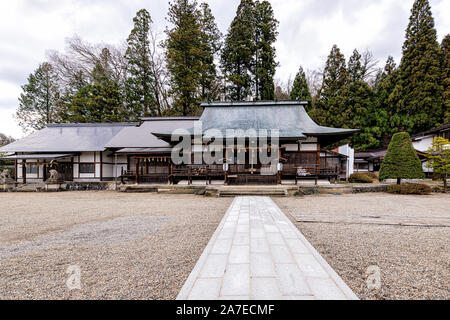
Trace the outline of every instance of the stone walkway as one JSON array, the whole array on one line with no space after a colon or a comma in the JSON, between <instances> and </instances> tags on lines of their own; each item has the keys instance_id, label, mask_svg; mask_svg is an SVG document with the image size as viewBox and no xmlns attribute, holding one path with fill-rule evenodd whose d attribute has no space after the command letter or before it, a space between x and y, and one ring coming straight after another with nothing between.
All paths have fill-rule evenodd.
<instances>
[{"instance_id":1,"label":"stone walkway","mask_svg":"<svg viewBox=\"0 0 450 320\"><path fill-rule=\"evenodd\" d=\"M357 297L305 238L273 201L267 197L236 197L228 210L180 292L177 299L182 300L216 300L220 299L237 300L271 300L292 299L296 300L311 299L357 299Z\"/></svg>"}]
</instances>

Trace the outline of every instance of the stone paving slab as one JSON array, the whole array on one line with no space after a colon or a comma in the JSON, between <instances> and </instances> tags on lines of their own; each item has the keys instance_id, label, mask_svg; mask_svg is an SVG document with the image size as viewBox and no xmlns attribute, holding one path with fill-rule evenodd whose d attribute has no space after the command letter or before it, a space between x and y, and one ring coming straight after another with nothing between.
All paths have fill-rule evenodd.
<instances>
[{"instance_id":1,"label":"stone paving slab","mask_svg":"<svg viewBox=\"0 0 450 320\"><path fill-rule=\"evenodd\" d=\"M332 300L359 299L352 291L269 197L236 197L221 222L185 283L177 298L179 300L304 300L319 299Z\"/></svg>"}]
</instances>

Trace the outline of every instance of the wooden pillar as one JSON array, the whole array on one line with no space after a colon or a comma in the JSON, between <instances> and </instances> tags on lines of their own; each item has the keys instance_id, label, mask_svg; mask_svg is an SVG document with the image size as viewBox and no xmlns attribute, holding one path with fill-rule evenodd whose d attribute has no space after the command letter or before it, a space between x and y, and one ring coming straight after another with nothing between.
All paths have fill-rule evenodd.
<instances>
[{"instance_id":1,"label":"wooden pillar","mask_svg":"<svg viewBox=\"0 0 450 320\"><path fill-rule=\"evenodd\" d=\"M47 179L47 164L45 163L45 159L43 165L42 163L43 169L43 181L45 182Z\"/></svg>"},{"instance_id":2,"label":"wooden pillar","mask_svg":"<svg viewBox=\"0 0 450 320\"><path fill-rule=\"evenodd\" d=\"M316 172L315 185L319 184L318 183L318 177L320 173L320 157L321 153L320 148L320 142L318 138L317 147L317 167Z\"/></svg>"},{"instance_id":3,"label":"wooden pillar","mask_svg":"<svg viewBox=\"0 0 450 320\"><path fill-rule=\"evenodd\" d=\"M167 158L168 168L167 167L168 173L167 178L168 184L171 184L171 178L172 172L171 159L169 158Z\"/></svg>"},{"instance_id":4,"label":"wooden pillar","mask_svg":"<svg viewBox=\"0 0 450 320\"><path fill-rule=\"evenodd\" d=\"M139 158L134 159L136 160L136 183L138 183L139 177Z\"/></svg>"},{"instance_id":5,"label":"wooden pillar","mask_svg":"<svg viewBox=\"0 0 450 320\"><path fill-rule=\"evenodd\" d=\"M26 162L23 158L22 160L22 174L23 184L26 184Z\"/></svg>"},{"instance_id":6,"label":"wooden pillar","mask_svg":"<svg viewBox=\"0 0 450 320\"><path fill-rule=\"evenodd\" d=\"M104 152L100 151L100 181L103 181L103 153Z\"/></svg>"},{"instance_id":7,"label":"wooden pillar","mask_svg":"<svg viewBox=\"0 0 450 320\"><path fill-rule=\"evenodd\" d=\"M18 173L17 166L17 159L15 159L15 167L14 171L15 170L14 174L15 178L15 181L18 182L18 176L17 178Z\"/></svg>"}]
</instances>

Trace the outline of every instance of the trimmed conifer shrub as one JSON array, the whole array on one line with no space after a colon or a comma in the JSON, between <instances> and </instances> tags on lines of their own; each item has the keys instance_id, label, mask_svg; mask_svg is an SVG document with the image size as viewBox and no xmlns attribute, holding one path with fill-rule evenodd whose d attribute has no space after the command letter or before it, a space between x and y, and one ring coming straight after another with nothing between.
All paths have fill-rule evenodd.
<instances>
[{"instance_id":1,"label":"trimmed conifer shrub","mask_svg":"<svg viewBox=\"0 0 450 320\"><path fill-rule=\"evenodd\" d=\"M401 132L393 135L386 154L386 155L381 166L379 177L380 181L388 179L397 179L397 183L400 184L402 179L424 179L425 175L419 158L415 150L412 145L411 138L407 132Z\"/></svg>"}]
</instances>

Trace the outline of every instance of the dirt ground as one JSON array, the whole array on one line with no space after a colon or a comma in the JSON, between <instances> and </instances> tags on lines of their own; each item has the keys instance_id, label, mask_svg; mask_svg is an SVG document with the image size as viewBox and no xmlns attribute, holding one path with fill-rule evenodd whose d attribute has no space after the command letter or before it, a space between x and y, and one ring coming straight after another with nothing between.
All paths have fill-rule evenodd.
<instances>
[{"instance_id":1,"label":"dirt ground","mask_svg":"<svg viewBox=\"0 0 450 320\"><path fill-rule=\"evenodd\" d=\"M1 299L174 299L194 266L233 199L213 198L203 198L191 195L132 194L109 192L65 192L61 193L0 193L0 294ZM76 269L80 271L81 290L69 290L66 283L69 279L72 286L78 282L72 282L77 274Z\"/></svg>"},{"instance_id":2,"label":"dirt ground","mask_svg":"<svg viewBox=\"0 0 450 320\"><path fill-rule=\"evenodd\" d=\"M361 299L449 299L450 267L450 195L411 196L395 195L381 193L332 196L312 196L297 198L282 198L274 199L283 211L289 216L299 229ZM369 290L366 281L374 272L367 269L371 266L377 266L380 271L381 288Z\"/></svg>"}]
</instances>

